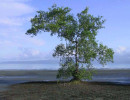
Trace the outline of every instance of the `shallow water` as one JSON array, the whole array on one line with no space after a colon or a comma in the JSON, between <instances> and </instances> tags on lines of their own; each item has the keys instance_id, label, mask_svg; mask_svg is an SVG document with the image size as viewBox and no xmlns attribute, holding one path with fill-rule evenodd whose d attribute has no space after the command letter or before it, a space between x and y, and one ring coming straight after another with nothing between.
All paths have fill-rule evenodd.
<instances>
[{"instance_id":1,"label":"shallow water","mask_svg":"<svg viewBox=\"0 0 130 100\"><path fill-rule=\"evenodd\" d=\"M7 71L0 71L0 91L3 91L9 88L7 87L13 84L26 82L35 81L52 81L57 80L56 77L56 75L57 71L45 70L15 70L9 71L5 70ZM112 82L120 84L124 84L125 86L125 84L130 85L130 70L99 70L98 69L97 74L93 75L93 79L90 81L103 82Z\"/></svg>"}]
</instances>

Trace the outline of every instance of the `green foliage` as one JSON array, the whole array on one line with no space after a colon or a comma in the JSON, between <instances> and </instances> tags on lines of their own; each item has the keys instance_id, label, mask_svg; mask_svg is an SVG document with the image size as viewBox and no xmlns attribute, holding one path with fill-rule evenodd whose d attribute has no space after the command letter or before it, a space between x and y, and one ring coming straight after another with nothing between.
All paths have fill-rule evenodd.
<instances>
[{"instance_id":1,"label":"green foliage","mask_svg":"<svg viewBox=\"0 0 130 100\"><path fill-rule=\"evenodd\" d=\"M92 68L93 70L92 62L96 60L103 66L107 64L107 62L113 62L113 55L114 53L112 49L99 43L96 39L96 35L97 35L99 29L104 28L103 24L106 20L102 20L102 16L94 17L93 15L89 14L88 13L88 8L87 8L80 13L78 13L76 17L74 15L70 13L71 9L67 7L58 7L54 5L48 10L50 11L37 11L37 15L33 18L31 19L32 27L25 33L28 35L36 35L40 32L51 32L51 36L56 35L62 39L66 40L66 44L59 44L55 49L53 56L56 57L60 57L60 63L61 67L58 72L57 77L58 78L64 77L65 78L73 77L75 79L80 79L78 80L85 79L91 79L93 72Z\"/></svg>"}]
</instances>

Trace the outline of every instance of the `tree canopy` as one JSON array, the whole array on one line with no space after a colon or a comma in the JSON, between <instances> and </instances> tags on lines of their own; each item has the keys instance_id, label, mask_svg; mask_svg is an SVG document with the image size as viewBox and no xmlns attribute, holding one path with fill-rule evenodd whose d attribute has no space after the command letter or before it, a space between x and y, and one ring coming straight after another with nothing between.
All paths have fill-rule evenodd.
<instances>
[{"instance_id":1,"label":"tree canopy","mask_svg":"<svg viewBox=\"0 0 130 100\"><path fill-rule=\"evenodd\" d=\"M38 33L43 32L50 32L50 36L56 35L61 38L65 40L67 42L64 44L59 44L55 49L53 55L55 57L60 57L60 63L61 67L58 72L57 76L58 78L65 77L67 78L72 77L76 80L87 79L91 79L91 78L93 71L91 70L93 67L93 61L97 61L102 65L104 66L108 62L113 62L113 55L114 53L112 49L100 43L96 40L96 36L98 32L99 29L104 28L103 23L106 21L102 19L102 16L95 17L92 15L88 13L88 8L79 13L75 17L74 15L70 13L71 9L67 7L58 7L54 5L47 11L37 11L37 13L34 18L31 19L31 28L25 33L28 35L32 35L36 36Z\"/></svg>"}]
</instances>

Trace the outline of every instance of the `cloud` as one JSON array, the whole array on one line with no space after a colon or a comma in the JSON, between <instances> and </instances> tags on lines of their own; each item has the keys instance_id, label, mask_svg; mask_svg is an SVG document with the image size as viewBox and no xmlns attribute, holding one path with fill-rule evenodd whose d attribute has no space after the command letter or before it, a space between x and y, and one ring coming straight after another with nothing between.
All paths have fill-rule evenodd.
<instances>
[{"instance_id":1,"label":"cloud","mask_svg":"<svg viewBox=\"0 0 130 100\"><path fill-rule=\"evenodd\" d=\"M115 50L114 59L114 64L124 64L122 65L130 64L130 52L129 48L127 48L124 46L120 46Z\"/></svg>"},{"instance_id":2,"label":"cloud","mask_svg":"<svg viewBox=\"0 0 130 100\"><path fill-rule=\"evenodd\" d=\"M17 57L17 60L28 60L26 61L33 60L44 60L53 59L52 56L53 55L49 52L43 52L37 49L29 48L19 48L20 52Z\"/></svg>"},{"instance_id":3,"label":"cloud","mask_svg":"<svg viewBox=\"0 0 130 100\"><path fill-rule=\"evenodd\" d=\"M124 65L129 64L130 66L130 52L125 52L121 54L119 53L115 53L114 58L114 63L117 64L123 64Z\"/></svg>"},{"instance_id":4,"label":"cloud","mask_svg":"<svg viewBox=\"0 0 130 100\"><path fill-rule=\"evenodd\" d=\"M14 53L10 53L6 55L2 56L0 56L0 62L16 61L36 61L45 60L46 62L46 60L50 61L48 64L51 63L49 64L53 63L51 61L56 62L56 63L59 62L59 58L54 58L52 55L52 51L50 52L44 51L44 52L36 48L32 48L26 47L28 48L20 47L17 49L17 53L13 54Z\"/></svg>"},{"instance_id":5,"label":"cloud","mask_svg":"<svg viewBox=\"0 0 130 100\"><path fill-rule=\"evenodd\" d=\"M22 27L18 28L20 27L10 27L12 26L8 27L6 30L6 28L0 27L0 48L5 48L9 47L11 49L22 47L22 48L31 47L40 48L38 47L44 46L45 42L41 37L40 39L37 35L37 37L33 37L33 38L29 36L25 35L26 30L22 29Z\"/></svg>"},{"instance_id":6,"label":"cloud","mask_svg":"<svg viewBox=\"0 0 130 100\"><path fill-rule=\"evenodd\" d=\"M13 54L8 54L2 57L0 57L0 61L16 61L27 60L25 61L34 60L40 60L45 58L45 53L44 53L37 49L29 48L25 48L19 47L17 51L17 53Z\"/></svg>"},{"instance_id":7,"label":"cloud","mask_svg":"<svg viewBox=\"0 0 130 100\"><path fill-rule=\"evenodd\" d=\"M25 35L26 29L27 28L31 18L33 11L34 13L36 9L29 4L29 2L32 0L0 0L0 14L1 12L0 21L0 49L2 49L2 53L0 53L0 60L17 60L15 59L24 60L26 57L26 60L33 59L42 59L42 58L45 54L40 51L36 49L28 49L32 47L38 48L41 46L43 46L45 42L41 39L37 37L33 38L30 37ZM15 49L17 49L18 48L28 48L21 51Z\"/></svg>"},{"instance_id":8,"label":"cloud","mask_svg":"<svg viewBox=\"0 0 130 100\"><path fill-rule=\"evenodd\" d=\"M35 50L33 51L32 52L32 56L35 56L40 54L40 51L39 50Z\"/></svg>"},{"instance_id":9,"label":"cloud","mask_svg":"<svg viewBox=\"0 0 130 100\"><path fill-rule=\"evenodd\" d=\"M0 48L4 43L4 45L9 46L13 44L12 41L6 40L2 40L4 41L0 41Z\"/></svg>"},{"instance_id":10,"label":"cloud","mask_svg":"<svg viewBox=\"0 0 130 100\"><path fill-rule=\"evenodd\" d=\"M20 16L34 12L35 9L27 4L23 2L18 2L18 0L7 0L9 1L5 0L1 0L3 1L0 1L0 9L1 17L7 17Z\"/></svg>"},{"instance_id":11,"label":"cloud","mask_svg":"<svg viewBox=\"0 0 130 100\"><path fill-rule=\"evenodd\" d=\"M27 2L32 0L4 0L4 2ZM3 0L0 0L1 3Z\"/></svg>"},{"instance_id":12,"label":"cloud","mask_svg":"<svg viewBox=\"0 0 130 100\"><path fill-rule=\"evenodd\" d=\"M25 48L23 47L34 46L36 48L43 46L44 46L45 43L44 40L42 40L38 38L32 38L24 36L23 37L24 33L23 35L19 35L19 37L15 36L9 36L11 37L7 36L3 36L3 40L1 37L0 40L0 48L2 48L6 47L4 48L9 47L11 49L21 47ZM17 35L15 34L11 33L13 34L11 35Z\"/></svg>"},{"instance_id":13,"label":"cloud","mask_svg":"<svg viewBox=\"0 0 130 100\"><path fill-rule=\"evenodd\" d=\"M120 54L126 51L127 48L122 46L119 46L116 50L116 52Z\"/></svg>"},{"instance_id":14,"label":"cloud","mask_svg":"<svg viewBox=\"0 0 130 100\"><path fill-rule=\"evenodd\" d=\"M0 21L0 48L7 48L7 47L11 49L9 50L12 50L19 47L36 46L36 47L38 46L42 46L44 45L44 41L38 38L31 38L26 36L25 33L26 27L28 27L29 21L30 20L32 15L31 15L35 10L36 9L28 4L30 0L0 0L0 14L1 12ZM9 51L7 50L3 51L5 52Z\"/></svg>"},{"instance_id":15,"label":"cloud","mask_svg":"<svg viewBox=\"0 0 130 100\"><path fill-rule=\"evenodd\" d=\"M43 46L44 45L44 41L39 39L34 38L36 39L33 38L31 38L27 40L34 44L38 46Z\"/></svg>"},{"instance_id":16,"label":"cloud","mask_svg":"<svg viewBox=\"0 0 130 100\"><path fill-rule=\"evenodd\" d=\"M0 14L1 12L0 21L0 25L9 25L13 26L11 25L18 26L23 25L28 19L29 21L31 17L25 16L32 13L35 11L35 8L27 4L29 3L24 1L26 0L0 0Z\"/></svg>"},{"instance_id":17,"label":"cloud","mask_svg":"<svg viewBox=\"0 0 130 100\"><path fill-rule=\"evenodd\" d=\"M16 26L21 26L23 22L23 20L21 19L9 18L1 18L0 20L0 24L4 25L8 25L13 26L11 25Z\"/></svg>"},{"instance_id":18,"label":"cloud","mask_svg":"<svg viewBox=\"0 0 130 100\"><path fill-rule=\"evenodd\" d=\"M39 56L40 58L41 52L38 50L27 48L22 48L20 49L21 51L20 57L21 56L25 58L29 58Z\"/></svg>"}]
</instances>

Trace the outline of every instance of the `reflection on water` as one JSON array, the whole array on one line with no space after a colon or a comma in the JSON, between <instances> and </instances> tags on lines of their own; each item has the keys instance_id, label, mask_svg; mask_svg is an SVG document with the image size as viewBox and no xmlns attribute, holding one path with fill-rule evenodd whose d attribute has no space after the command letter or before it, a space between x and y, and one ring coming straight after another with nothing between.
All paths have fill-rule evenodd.
<instances>
[{"instance_id":1,"label":"reflection on water","mask_svg":"<svg viewBox=\"0 0 130 100\"><path fill-rule=\"evenodd\" d=\"M54 76L48 75L50 76L6 76L0 77L0 84L10 84L21 83L31 81L50 81L48 80L53 81L58 79L54 78L56 77ZM113 77L109 76L111 77L107 76L99 76L101 77L97 76L93 76L92 80L89 81L107 82L119 82L123 84L128 84L129 83L130 85L130 77Z\"/></svg>"},{"instance_id":2,"label":"reflection on water","mask_svg":"<svg viewBox=\"0 0 130 100\"><path fill-rule=\"evenodd\" d=\"M98 73L94 75L92 81L107 82L117 82L121 84L130 84L130 70L102 70L98 71Z\"/></svg>"},{"instance_id":3,"label":"reflection on water","mask_svg":"<svg viewBox=\"0 0 130 100\"><path fill-rule=\"evenodd\" d=\"M44 70L44 72L40 74L35 74L39 72L35 72L34 76L32 72L31 75L25 74L26 73L30 72L28 71L29 72L24 72L22 76L20 73L19 77L17 72L16 71L17 75L13 74L15 75L10 76L4 75L5 76L0 76L0 84L6 83L8 84L19 83L29 81L44 81L51 80L49 81L57 80L56 77L56 71L51 72L47 71L46 74ZM118 72L118 74L117 76L117 72L113 73L109 72L111 73L104 73L106 72L102 73L100 72L97 74L93 75L93 77L91 81L107 82L117 82L126 83L130 83L130 73L127 73L123 74Z\"/></svg>"},{"instance_id":4,"label":"reflection on water","mask_svg":"<svg viewBox=\"0 0 130 100\"><path fill-rule=\"evenodd\" d=\"M92 81L105 82L117 82L123 84L130 84L130 77L113 77L109 76L111 77L107 76L102 76L98 77L100 76L96 77L98 76L93 76L93 77Z\"/></svg>"}]
</instances>

